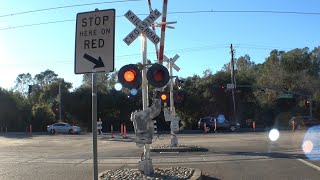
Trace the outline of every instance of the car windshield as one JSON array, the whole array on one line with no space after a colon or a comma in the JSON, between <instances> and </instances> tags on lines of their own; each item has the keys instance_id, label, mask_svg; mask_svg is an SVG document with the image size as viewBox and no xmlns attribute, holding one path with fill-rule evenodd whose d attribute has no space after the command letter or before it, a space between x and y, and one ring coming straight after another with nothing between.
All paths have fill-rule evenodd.
<instances>
[{"instance_id":1,"label":"car windshield","mask_svg":"<svg viewBox=\"0 0 320 180\"><path fill-rule=\"evenodd\" d=\"M131 0L0 0L0 180L93 179L242 179L285 179L320 180L320 0Z\"/></svg>"}]
</instances>

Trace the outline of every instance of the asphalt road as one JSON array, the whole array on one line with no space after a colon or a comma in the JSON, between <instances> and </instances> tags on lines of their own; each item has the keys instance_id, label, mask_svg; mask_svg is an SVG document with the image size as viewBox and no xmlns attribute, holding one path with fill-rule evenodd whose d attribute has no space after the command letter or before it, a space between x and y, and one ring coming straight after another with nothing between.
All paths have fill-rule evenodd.
<instances>
[{"instance_id":1,"label":"asphalt road","mask_svg":"<svg viewBox=\"0 0 320 180\"><path fill-rule=\"evenodd\" d=\"M154 166L161 167L181 166L198 168L202 170L202 173L207 175L206 179L301 179L320 179L320 161L308 159L304 154L302 147L303 141L306 131L282 131L278 140L274 142L269 141L267 132L230 133L204 134L178 134L179 144L192 144L207 148L208 152L166 153L151 153ZM92 138L90 134L82 135L29 135L12 133L14 134L0 135L0 179L31 179L92 179ZM124 139L117 135L113 140L108 133L98 137L98 146L99 172L109 169L113 169L125 166L132 167L137 167L137 163L143 150L135 145L133 134L128 134L129 139ZM163 135L153 141L155 145L170 144L170 135ZM319 149L320 149L318 140L312 148L317 149L320 157Z\"/></svg>"}]
</instances>

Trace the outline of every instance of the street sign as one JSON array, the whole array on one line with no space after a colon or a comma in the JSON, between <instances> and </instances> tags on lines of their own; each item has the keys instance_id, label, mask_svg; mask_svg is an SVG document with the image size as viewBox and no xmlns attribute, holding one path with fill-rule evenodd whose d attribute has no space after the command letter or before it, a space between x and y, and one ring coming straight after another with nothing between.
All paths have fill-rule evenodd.
<instances>
[{"instance_id":1,"label":"street sign","mask_svg":"<svg viewBox=\"0 0 320 180\"><path fill-rule=\"evenodd\" d=\"M172 59L168 59L164 54L164 61L168 63L167 66L167 68L171 68L169 66L171 62L172 67L178 72L180 70L180 66L179 68L176 64L174 64L176 60L180 57L177 53Z\"/></svg>"},{"instance_id":2,"label":"street sign","mask_svg":"<svg viewBox=\"0 0 320 180\"><path fill-rule=\"evenodd\" d=\"M280 98L291 99L293 98L293 94L282 94L277 97L279 100Z\"/></svg>"},{"instance_id":3,"label":"street sign","mask_svg":"<svg viewBox=\"0 0 320 180\"><path fill-rule=\"evenodd\" d=\"M108 10L101 10L89 12L79 13L77 14L76 23L75 55L75 74L80 74L98 72L110 72L114 71L114 53L115 31L115 9L110 9Z\"/></svg>"},{"instance_id":4,"label":"street sign","mask_svg":"<svg viewBox=\"0 0 320 180\"><path fill-rule=\"evenodd\" d=\"M235 89L235 85L233 84L227 84L227 89Z\"/></svg>"},{"instance_id":5,"label":"street sign","mask_svg":"<svg viewBox=\"0 0 320 180\"><path fill-rule=\"evenodd\" d=\"M156 9L153 11L142 21L130 10L125 14L125 16L132 24L136 26L136 28L126 36L123 40L128 46L142 33L144 33L151 42L156 45L157 44L160 42L160 38L158 37L154 31L149 28L154 21L161 16L161 13Z\"/></svg>"}]
</instances>

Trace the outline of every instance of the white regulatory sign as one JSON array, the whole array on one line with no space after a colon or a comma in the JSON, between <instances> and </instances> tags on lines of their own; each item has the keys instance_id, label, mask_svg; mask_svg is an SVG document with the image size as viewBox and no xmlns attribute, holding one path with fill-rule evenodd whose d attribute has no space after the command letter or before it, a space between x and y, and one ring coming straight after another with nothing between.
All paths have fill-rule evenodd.
<instances>
[{"instance_id":1,"label":"white regulatory sign","mask_svg":"<svg viewBox=\"0 0 320 180\"><path fill-rule=\"evenodd\" d=\"M115 31L115 9L110 9L108 10L102 10L89 12L79 13L77 14L76 23L75 55L75 74L80 74L96 72L110 72L114 71L114 53Z\"/></svg>"},{"instance_id":2,"label":"white regulatory sign","mask_svg":"<svg viewBox=\"0 0 320 180\"><path fill-rule=\"evenodd\" d=\"M160 39L153 30L152 31L149 27L155 20L161 16L161 13L156 9L153 11L142 21L130 10L125 14L125 16L132 24L136 26L136 28L131 32L123 39L125 43L129 46L141 33L144 33L151 42L155 44L155 45L159 43Z\"/></svg>"},{"instance_id":3,"label":"white regulatory sign","mask_svg":"<svg viewBox=\"0 0 320 180\"><path fill-rule=\"evenodd\" d=\"M235 85L233 84L227 84L227 89L235 89Z\"/></svg>"}]
</instances>

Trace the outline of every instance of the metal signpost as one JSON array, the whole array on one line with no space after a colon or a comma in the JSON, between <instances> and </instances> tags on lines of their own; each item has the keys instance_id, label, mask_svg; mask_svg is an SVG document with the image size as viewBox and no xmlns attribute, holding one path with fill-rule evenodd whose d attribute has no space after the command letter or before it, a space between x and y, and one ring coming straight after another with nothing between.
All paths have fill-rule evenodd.
<instances>
[{"instance_id":1,"label":"metal signpost","mask_svg":"<svg viewBox=\"0 0 320 180\"><path fill-rule=\"evenodd\" d=\"M98 171L97 148L97 97L96 74L98 72L110 72L114 71L114 52L115 30L115 9L103 10L99 11L97 8L96 11L80 13L77 14L76 27L75 57L75 68L74 70L75 74L79 74L92 73L92 119L93 153L93 179L98 180Z\"/></svg>"},{"instance_id":2,"label":"metal signpost","mask_svg":"<svg viewBox=\"0 0 320 180\"><path fill-rule=\"evenodd\" d=\"M170 83L170 112L173 117L176 117L175 107L174 106L173 89L173 67L177 72L181 69L176 65L174 64L180 56L177 53L174 57L169 59L165 56L164 57L164 61L168 63L167 66L168 70L169 68L170 78L171 76ZM177 146L178 142L178 140L175 134L176 128L176 122L171 121L171 126L170 124L171 130L171 146Z\"/></svg>"},{"instance_id":3,"label":"metal signpost","mask_svg":"<svg viewBox=\"0 0 320 180\"><path fill-rule=\"evenodd\" d=\"M147 63L147 44L146 37L155 45L159 43L160 42L160 38L156 35L156 33L149 28L154 21L161 16L161 13L156 9L153 11L142 21L130 10L126 13L125 12L125 16L135 27L135 29L130 32L123 40L128 46L141 34L142 60L143 67L142 74L142 94L143 110L145 111L149 107L148 94L148 84L146 75L147 69L146 65ZM153 173L153 168L152 161L150 157L150 145L145 143L144 148L145 161L143 161L143 170L146 175Z\"/></svg>"}]
</instances>

